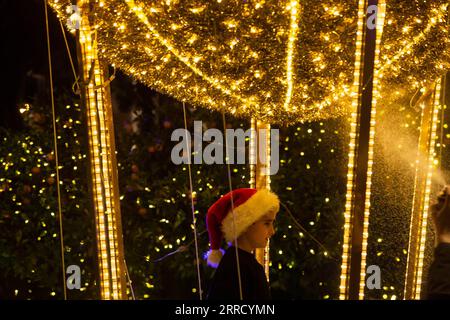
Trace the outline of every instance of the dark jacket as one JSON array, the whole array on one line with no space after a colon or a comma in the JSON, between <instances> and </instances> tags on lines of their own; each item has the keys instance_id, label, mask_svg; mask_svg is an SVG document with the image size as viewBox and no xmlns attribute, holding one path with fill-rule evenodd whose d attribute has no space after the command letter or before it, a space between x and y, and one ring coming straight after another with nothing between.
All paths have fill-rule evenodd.
<instances>
[{"instance_id":1,"label":"dark jacket","mask_svg":"<svg viewBox=\"0 0 450 320\"><path fill-rule=\"evenodd\" d=\"M211 282L208 294L206 300L239 300L240 298L235 247L228 248L223 256ZM243 300L266 300L271 299L270 288L262 265L255 259L254 255L241 249L238 249L240 271Z\"/></svg>"},{"instance_id":2,"label":"dark jacket","mask_svg":"<svg viewBox=\"0 0 450 320\"><path fill-rule=\"evenodd\" d=\"M435 248L434 255L434 259L430 267L428 275L427 292L426 298L429 300L446 299L450 299L450 243L441 243Z\"/></svg>"}]
</instances>

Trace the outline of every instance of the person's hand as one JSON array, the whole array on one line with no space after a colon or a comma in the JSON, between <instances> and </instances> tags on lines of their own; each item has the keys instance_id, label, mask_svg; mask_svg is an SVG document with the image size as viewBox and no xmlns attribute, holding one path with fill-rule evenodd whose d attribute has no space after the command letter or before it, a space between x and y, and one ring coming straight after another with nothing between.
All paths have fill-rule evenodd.
<instances>
[{"instance_id":1,"label":"person's hand","mask_svg":"<svg viewBox=\"0 0 450 320\"><path fill-rule=\"evenodd\" d=\"M450 189L447 185L440 193L438 196L438 202L431 206L432 218L436 234L436 245L439 243L450 243Z\"/></svg>"}]
</instances>

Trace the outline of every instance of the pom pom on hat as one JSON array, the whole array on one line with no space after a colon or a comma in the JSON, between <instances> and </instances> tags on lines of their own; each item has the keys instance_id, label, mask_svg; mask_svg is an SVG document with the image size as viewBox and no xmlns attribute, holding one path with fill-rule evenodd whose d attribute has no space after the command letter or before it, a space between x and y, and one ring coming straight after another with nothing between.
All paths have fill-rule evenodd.
<instances>
[{"instance_id":1,"label":"pom pom on hat","mask_svg":"<svg viewBox=\"0 0 450 320\"><path fill-rule=\"evenodd\" d=\"M223 237L225 237L226 241L230 242L237 238L247 230L247 228L266 214L279 211L279 200L277 196L269 190L265 189L258 190L250 188L240 188L233 191L225 195L215 202L208 210L206 222L210 241L211 249L207 254L207 264L213 267L217 268L222 256L220 248ZM234 207L234 220L232 212L232 199ZM236 224L233 226L233 219Z\"/></svg>"},{"instance_id":2,"label":"pom pom on hat","mask_svg":"<svg viewBox=\"0 0 450 320\"><path fill-rule=\"evenodd\" d=\"M211 266L209 267L217 268L222 257L224 253L224 250L222 249L218 249L220 250L209 250L206 254L207 265Z\"/></svg>"}]
</instances>

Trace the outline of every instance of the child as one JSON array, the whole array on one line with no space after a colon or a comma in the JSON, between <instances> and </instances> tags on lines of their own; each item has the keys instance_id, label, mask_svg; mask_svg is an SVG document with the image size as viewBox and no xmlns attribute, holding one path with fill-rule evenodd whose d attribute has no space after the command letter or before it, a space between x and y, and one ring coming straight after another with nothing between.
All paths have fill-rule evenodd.
<instances>
[{"instance_id":1,"label":"child","mask_svg":"<svg viewBox=\"0 0 450 320\"><path fill-rule=\"evenodd\" d=\"M224 300L229 299L240 300L242 291L242 300L262 300L271 298L269 285L262 265L258 263L252 252L257 248L265 248L269 239L274 233L273 223L279 210L279 199L275 194L265 189L260 190L245 188L232 191L221 198L210 207L207 214L207 227L211 245L211 249L208 255L208 264L216 269L207 297L210 300ZM228 243L232 243L223 256L220 247L223 235ZM232 211L232 198L234 209L234 219ZM239 272L237 262L239 260Z\"/></svg>"}]
</instances>

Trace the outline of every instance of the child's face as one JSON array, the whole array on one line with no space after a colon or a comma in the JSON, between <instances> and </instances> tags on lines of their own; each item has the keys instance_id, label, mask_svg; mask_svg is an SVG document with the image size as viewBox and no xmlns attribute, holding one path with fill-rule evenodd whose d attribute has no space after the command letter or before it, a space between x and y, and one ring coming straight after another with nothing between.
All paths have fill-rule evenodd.
<instances>
[{"instance_id":1,"label":"child's face","mask_svg":"<svg viewBox=\"0 0 450 320\"><path fill-rule=\"evenodd\" d=\"M264 216L259 220L250 226L244 234L249 244L254 248L265 248L269 239L275 232L273 224L276 217L276 212L270 213Z\"/></svg>"}]
</instances>

